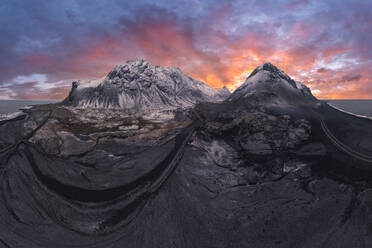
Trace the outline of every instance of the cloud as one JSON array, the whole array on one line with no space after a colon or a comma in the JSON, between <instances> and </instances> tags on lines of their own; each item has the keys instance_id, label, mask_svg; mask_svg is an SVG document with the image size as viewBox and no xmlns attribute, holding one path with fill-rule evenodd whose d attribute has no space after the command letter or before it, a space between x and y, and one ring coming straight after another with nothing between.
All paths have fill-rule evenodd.
<instances>
[{"instance_id":1,"label":"cloud","mask_svg":"<svg viewBox=\"0 0 372 248\"><path fill-rule=\"evenodd\" d=\"M240 85L254 68L263 62L270 61L279 66L291 76L310 85L318 97L372 98L370 67L372 63L372 52L370 48L372 41L372 16L370 10L372 6L371 1L308 1L304 0L254 1L235 0L231 1L190 1L176 0L171 2L163 0L155 1L146 0L134 1L78 1L68 0L61 2L36 0L31 2L19 0L14 0L3 4L0 8L0 31L3 35L0 44L0 65L0 97L30 97L63 98L68 92L68 85L57 83L71 81L75 79L96 78L104 76L118 63L124 63L127 59L144 58L155 64L180 67L184 72L217 88L227 85L231 90ZM26 77L18 83L19 77ZM34 75L45 75L38 78Z\"/></svg>"},{"instance_id":2,"label":"cloud","mask_svg":"<svg viewBox=\"0 0 372 248\"><path fill-rule=\"evenodd\" d=\"M62 99L66 96L66 92L68 92L70 85L60 86L56 86L52 88L48 89L44 89L39 86L39 82L27 82L23 83L15 84L5 87L0 86L0 96L4 96L4 98L9 99L54 99Z\"/></svg>"},{"instance_id":3,"label":"cloud","mask_svg":"<svg viewBox=\"0 0 372 248\"><path fill-rule=\"evenodd\" d=\"M290 3L285 4L285 8L289 10L293 10L292 11L305 6L309 4L309 0L295 0L293 1L288 2Z\"/></svg>"},{"instance_id":4,"label":"cloud","mask_svg":"<svg viewBox=\"0 0 372 248\"><path fill-rule=\"evenodd\" d=\"M342 76L342 77L340 81L343 82L358 81L360 81L362 77L362 75L358 74L350 74L346 75Z\"/></svg>"}]
</instances>

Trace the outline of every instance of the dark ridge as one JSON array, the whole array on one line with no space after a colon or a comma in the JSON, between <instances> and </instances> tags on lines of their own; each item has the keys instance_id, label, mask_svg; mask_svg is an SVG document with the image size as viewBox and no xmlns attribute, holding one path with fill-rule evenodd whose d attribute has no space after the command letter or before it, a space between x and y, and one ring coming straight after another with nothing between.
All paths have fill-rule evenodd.
<instances>
[{"instance_id":1,"label":"dark ridge","mask_svg":"<svg viewBox=\"0 0 372 248\"><path fill-rule=\"evenodd\" d=\"M194 126L189 126L182 131L175 139L175 146L166 157L163 161L158 164L154 169L137 180L125 185L113 188L102 190L93 190L85 189L71 185L67 185L60 182L53 178L45 176L36 165L33 152L37 150L27 147L22 149L29 161L37 177L41 181L51 189L57 193L69 199L84 202L102 202L114 200L124 195L137 188L149 185L154 181L160 177L174 158L178 150L183 148L181 145L184 140L188 135L189 132L193 130Z\"/></svg>"}]
</instances>

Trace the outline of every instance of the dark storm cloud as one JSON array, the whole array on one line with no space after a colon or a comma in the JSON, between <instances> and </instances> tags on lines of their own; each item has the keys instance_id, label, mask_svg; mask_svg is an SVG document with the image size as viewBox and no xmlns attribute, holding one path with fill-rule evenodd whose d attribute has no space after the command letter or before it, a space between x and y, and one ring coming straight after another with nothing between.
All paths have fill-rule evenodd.
<instances>
[{"instance_id":1,"label":"dark storm cloud","mask_svg":"<svg viewBox=\"0 0 372 248\"><path fill-rule=\"evenodd\" d=\"M361 80L362 76L363 75L357 74L350 74L342 76L341 81L342 82L357 81Z\"/></svg>"}]
</instances>

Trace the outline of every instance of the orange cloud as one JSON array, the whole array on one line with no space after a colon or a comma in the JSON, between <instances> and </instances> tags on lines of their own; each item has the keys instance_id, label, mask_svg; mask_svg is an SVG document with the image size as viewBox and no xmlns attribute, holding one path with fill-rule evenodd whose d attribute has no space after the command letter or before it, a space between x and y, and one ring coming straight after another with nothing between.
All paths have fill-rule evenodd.
<instances>
[{"instance_id":1,"label":"orange cloud","mask_svg":"<svg viewBox=\"0 0 372 248\"><path fill-rule=\"evenodd\" d=\"M115 37L106 35L88 45L86 49L76 56L70 59L71 65L66 69L78 76L85 78L101 77L105 75L118 63L123 63L126 59L144 58L155 64L180 67L185 73L216 88L227 86L231 91L242 84L252 71L259 65L267 61L271 62L287 73L296 80L300 80L309 86L318 98L371 98L372 87L370 85L372 81L371 76L366 69L357 72L331 69L326 66L338 59L336 57L352 52L352 47L345 45L335 45L328 48L325 36L321 35L310 42L316 29L309 24L301 23L293 25L284 38L273 31L277 27L281 27L280 23L268 27L262 30L247 30L232 38L224 32L225 19L230 17L231 7L227 7L217 12L205 21L198 32L186 24L181 27L172 17L139 19L134 22L127 21L121 24L127 28ZM25 58L31 63L48 64L48 59L35 55ZM69 89L59 88L57 93L52 97L67 95ZM296 8L308 3L306 1L294 1L292 5ZM364 91L367 87L370 91Z\"/></svg>"},{"instance_id":2,"label":"orange cloud","mask_svg":"<svg viewBox=\"0 0 372 248\"><path fill-rule=\"evenodd\" d=\"M126 41L136 45L140 52L134 55L138 57L144 57L152 63L167 66L178 66L187 74L216 88L227 86L231 91L242 84L256 66L268 61L273 63L297 80L301 80L310 86L318 98L369 98L368 93L363 92L363 87L372 81L368 75L363 75L361 80L354 78L346 82L345 75L339 73L339 77L334 77L337 72L324 68L314 68L320 60L326 64L331 62L336 55L344 54L352 50L348 47L336 47L329 49L307 48L296 47L289 49L288 40L282 41L284 45L270 46L270 37L257 36L253 33L249 33L236 40L232 41L222 34L211 30L206 31L210 40L217 36L217 45L212 44L214 49L200 48L194 35L191 31L181 29L172 22L164 21L153 21L136 24L125 36ZM113 67L116 61L121 60L121 56L126 57L127 51L121 37L114 39L106 40L91 49L78 59L79 63L91 60L102 60L102 63L98 63L95 72L103 76ZM293 29L292 37L298 34L303 38L308 38L312 28L302 30L298 27Z\"/></svg>"}]
</instances>

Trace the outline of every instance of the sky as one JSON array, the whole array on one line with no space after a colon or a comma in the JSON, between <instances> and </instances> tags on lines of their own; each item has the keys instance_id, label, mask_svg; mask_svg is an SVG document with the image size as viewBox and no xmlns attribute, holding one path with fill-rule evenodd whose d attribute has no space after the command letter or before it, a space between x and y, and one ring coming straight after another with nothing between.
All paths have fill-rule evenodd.
<instances>
[{"instance_id":1,"label":"sky","mask_svg":"<svg viewBox=\"0 0 372 248\"><path fill-rule=\"evenodd\" d=\"M72 81L78 79L92 79L104 77L117 64L123 64L128 60L142 58L155 65L180 67L189 76L202 81L215 88L226 86L231 90L237 88L256 67L265 62L271 62L293 78L309 86L316 97L323 99L372 99L372 0L189 0L160 0L156 1L144 0L106 0L0 0L0 99L62 99L68 94Z\"/></svg>"}]
</instances>

